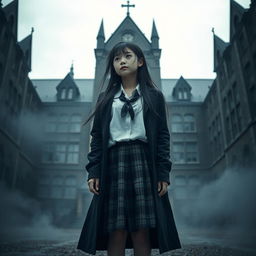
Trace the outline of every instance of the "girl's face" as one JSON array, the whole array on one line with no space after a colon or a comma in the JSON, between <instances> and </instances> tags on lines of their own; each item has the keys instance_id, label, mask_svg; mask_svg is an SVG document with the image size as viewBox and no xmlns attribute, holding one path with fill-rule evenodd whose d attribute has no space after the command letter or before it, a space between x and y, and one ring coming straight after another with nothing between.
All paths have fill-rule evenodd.
<instances>
[{"instance_id":1,"label":"girl's face","mask_svg":"<svg viewBox=\"0 0 256 256\"><path fill-rule=\"evenodd\" d=\"M129 48L125 48L124 51L114 57L113 61L113 65L115 70L118 75L122 77L126 77L132 75L136 75L138 67L142 66L143 64L143 60L138 60L138 58L134 52L130 49Z\"/></svg>"}]
</instances>

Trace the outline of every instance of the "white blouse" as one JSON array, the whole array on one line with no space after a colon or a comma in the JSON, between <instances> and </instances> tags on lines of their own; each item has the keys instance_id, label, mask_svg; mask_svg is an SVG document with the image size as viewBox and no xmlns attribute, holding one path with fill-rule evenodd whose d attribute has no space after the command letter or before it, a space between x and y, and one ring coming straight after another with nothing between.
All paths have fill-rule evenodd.
<instances>
[{"instance_id":1,"label":"white blouse","mask_svg":"<svg viewBox=\"0 0 256 256\"><path fill-rule=\"evenodd\" d=\"M134 112L134 119L132 120L128 112L124 118L121 117L121 109L125 103L118 98L123 90L126 99L131 99L135 93L135 89L130 97L127 95L121 83L121 89L115 94L112 105L112 109L111 113L112 117L110 124L110 137L108 147L114 145L118 141L123 141L139 139L143 141L147 142L147 140L144 123L143 116L143 97L142 97L139 84L135 87L141 96L136 102L131 102Z\"/></svg>"}]
</instances>

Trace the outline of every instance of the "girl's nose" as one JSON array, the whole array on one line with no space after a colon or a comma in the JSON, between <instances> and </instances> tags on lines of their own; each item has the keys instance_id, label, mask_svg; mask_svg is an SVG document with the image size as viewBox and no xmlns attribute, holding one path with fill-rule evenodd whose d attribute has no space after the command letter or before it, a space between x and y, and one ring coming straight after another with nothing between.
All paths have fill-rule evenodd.
<instances>
[{"instance_id":1,"label":"girl's nose","mask_svg":"<svg viewBox=\"0 0 256 256\"><path fill-rule=\"evenodd\" d=\"M125 62L125 58L122 57L121 60L121 64L124 64Z\"/></svg>"}]
</instances>

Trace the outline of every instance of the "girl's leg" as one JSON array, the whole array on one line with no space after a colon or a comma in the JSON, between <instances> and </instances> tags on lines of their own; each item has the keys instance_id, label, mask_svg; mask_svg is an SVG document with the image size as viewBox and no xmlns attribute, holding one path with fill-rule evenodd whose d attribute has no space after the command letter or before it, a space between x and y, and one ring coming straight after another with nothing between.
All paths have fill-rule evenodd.
<instances>
[{"instance_id":1,"label":"girl's leg","mask_svg":"<svg viewBox=\"0 0 256 256\"><path fill-rule=\"evenodd\" d=\"M125 245L127 237L127 231L125 230L120 229L115 231L110 234L108 243L107 254L109 256L124 256L125 254Z\"/></svg>"},{"instance_id":2,"label":"girl's leg","mask_svg":"<svg viewBox=\"0 0 256 256\"><path fill-rule=\"evenodd\" d=\"M134 253L135 256L150 256L151 254L151 249L149 233L149 229L148 228L144 228L135 232L131 232L132 240L133 241Z\"/></svg>"}]
</instances>

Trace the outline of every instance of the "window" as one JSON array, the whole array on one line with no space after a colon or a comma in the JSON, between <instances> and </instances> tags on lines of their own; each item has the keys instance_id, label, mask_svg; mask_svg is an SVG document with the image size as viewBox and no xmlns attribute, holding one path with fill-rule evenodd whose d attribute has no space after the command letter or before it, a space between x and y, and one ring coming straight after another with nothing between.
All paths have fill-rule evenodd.
<instances>
[{"instance_id":1,"label":"window","mask_svg":"<svg viewBox=\"0 0 256 256\"><path fill-rule=\"evenodd\" d=\"M45 162L53 162L54 160L54 144L52 143L46 143L43 148L42 161Z\"/></svg>"},{"instance_id":2,"label":"window","mask_svg":"<svg viewBox=\"0 0 256 256\"><path fill-rule=\"evenodd\" d=\"M64 114L61 114L59 120L57 127L57 131L60 132L68 132L68 115Z\"/></svg>"},{"instance_id":3,"label":"window","mask_svg":"<svg viewBox=\"0 0 256 256\"><path fill-rule=\"evenodd\" d=\"M187 142L186 145L186 162L189 163L193 163L198 162L198 156L197 143L195 142Z\"/></svg>"},{"instance_id":4,"label":"window","mask_svg":"<svg viewBox=\"0 0 256 256\"><path fill-rule=\"evenodd\" d=\"M174 132L183 132L183 124L181 115L177 114L174 114L171 119L171 131Z\"/></svg>"},{"instance_id":5,"label":"window","mask_svg":"<svg viewBox=\"0 0 256 256\"><path fill-rule=\"evenodd\" d=\"M61 90L61 94L60 98L63 99L67 98L66 97L66 89L64 88L62 89Z\"/></svg>"},{"instance_id":6,"label":"window","mask_svg":"<svg viewBox=\"0 0 256 256\"><path fill-rule=\"evenodd\" d=\"M194 132L196 130L195 127L195 119L193 115L191 114L186 114L184 117L184 132Z\"/></svg>"},{"instance_id":7,"label":"window","mask_svg":"<svg viewBox=\"0 0 256 256\"><path fill-rule=\"evenodd\" d=\"M75 114L71 116L70 128L70 132L77 133L81 132L80 131L81 125L81 115L79 114Z\"/></svg>"},{"instance_id":8,"label":"window","mask_svg":"<svg viewBox=\"0 0 256 256\"><path fill-rule=\"evenodd\" d=\"M54 114L49 114L48 117L48 121L46 125L45 130L47 132L55 132L56 130L57 116Z\"/></svg>"},{"instance_id":9,"label":"window","mask_svg":"<svg viewBox=\"0 0 256 256\"><path fill-rule=\"evenodd\" d=\"M75 164L79 162L79 145L77 144L72 144L68 145L67 159L67 163Z\"/></svg>"},{"instance_id":10,"label":"window","mask_svg":"<svg viewBox=\"0 0 256 256\"><path fill-rule=\"evenodd\" d=\"M174 143L173 144L173 154L174 162L177 163L185 163L185 159L184 144L183 142L176 142Z\"/></svg>"},{"instance_id":11,"label":"window","mask_svg":"<svg viewBox=\"0 0 256 256\"><path fill-rule=\"evenodd\" d=\"M180 89L179 88L178 95L178 99L183 99L183 91Z\"/></svg>"},{"instance_id":12,"label":"window","mask_svg":"<svg viewBox=\"0 0 256 256\"><path fill-rule=\"evenodd\" d=\"M197 163L198 161L198 155L197 142L174 142L173 145L172 154L174 159L174 163L182 164L183 163Z\"/></svg>"},{"instance_id":13,"label":"window","mask_svg":"<svg viewBox=\"0 0 256 256\"><path fill-rule=\"evenodd\" d=\"M66 145L64 144L57 144L55 147L55 162L58 163L65 163L66 147Z\"/></svg>"},{"instance_id":14,"label":"window","mask_svg":"<svg viewBox=\"0 0 256 256\"><path fill-rule=\"evenodd\" d=\"M71 99L73 98L73 90L74 89L70 88L68 90L68 97L66 98Z\"/></svg>"}]
</instances>

